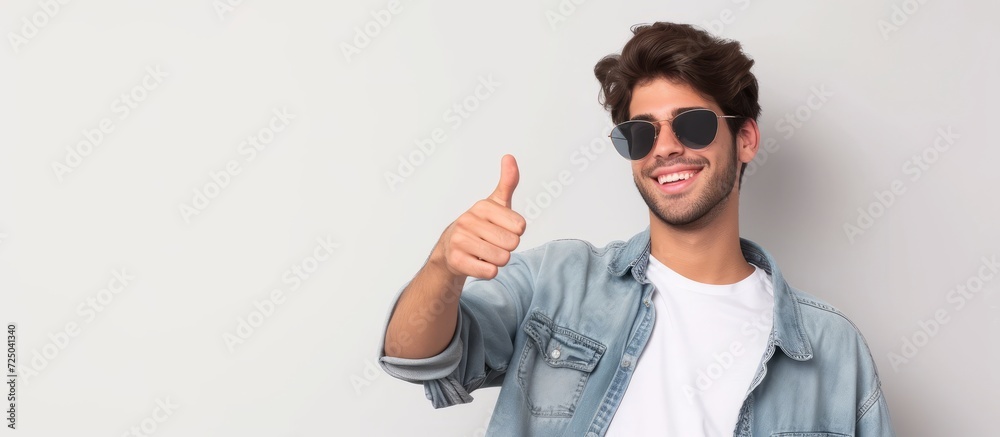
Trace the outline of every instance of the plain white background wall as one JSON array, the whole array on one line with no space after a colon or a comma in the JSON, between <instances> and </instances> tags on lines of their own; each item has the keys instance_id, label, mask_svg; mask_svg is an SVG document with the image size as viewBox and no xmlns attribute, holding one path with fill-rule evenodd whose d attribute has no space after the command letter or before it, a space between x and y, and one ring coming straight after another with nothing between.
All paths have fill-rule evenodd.
<instances>
[{"instance_id":1,"label":"plain white background wall","mask_svg":"<svg viewBox=\"0 0 1000 437\"><path fill-rule=\"evenodd\" d=\"M604 55L620 51L633 24L661 20L693 23L744 43L761 86L762 140L771 142L746 175L741 198L741 233L772 252L790 283L840 307L864 333L876 359L899 436L988 435L996 428L992 415L1000 406L998 281L982 260L1000 256L996 130L999 62L996 3L900 0L819 2L764 0L683 2L533 1L499 3L408 1L367 1L348 4L295 1L68 2L17 0L0 5L0 25L8 44L0 53L2 132L0 156L0 323L18 323L20 435L120 435L135 426L163 435L388 435L481 436L498 390L477 391L473 404L433 411L421 388L386 376L374 364L378 340L392 295L417 271L445 226L495 187L502 153L515 154L522 172L513 207L531 220L521 250L558 238L581 238L599 245L633 235L648 224L647 209L635 190L627 164L606 143L609 117L598 104L593 65ZM959 295L958 285L980 291Z\"/></svg>"}]
</instances>

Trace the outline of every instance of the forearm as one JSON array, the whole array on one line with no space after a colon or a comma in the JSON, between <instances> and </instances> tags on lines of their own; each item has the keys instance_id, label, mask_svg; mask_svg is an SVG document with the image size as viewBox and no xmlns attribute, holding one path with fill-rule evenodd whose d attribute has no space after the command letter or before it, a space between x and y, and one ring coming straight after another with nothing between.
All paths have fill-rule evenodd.
<instances>
[{"instance_id":1,"label":"forearm","mask_svg":"<svg viewBox=\"0 0 1000 437\"><path fill-rule=\"evenodd\" d=\"M431 357L443 351L453 338L458 320L459 300L466 277L451 273L445 266L442 259L434 253L400 295L386 331L384 353L388 356L414 359Z\"/></svg>"}]
</instances>

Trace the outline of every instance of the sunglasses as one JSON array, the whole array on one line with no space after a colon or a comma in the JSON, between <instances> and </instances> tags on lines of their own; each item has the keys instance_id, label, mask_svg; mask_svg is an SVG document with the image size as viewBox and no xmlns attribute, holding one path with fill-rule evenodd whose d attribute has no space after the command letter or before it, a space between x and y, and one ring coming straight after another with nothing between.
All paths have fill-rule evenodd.
<instances>
[{"instance_id":1,"label":"sunglasses","mask_svg":"<svg viewBox=\"0 0 1000 437\"><path fill-rule=\"evenodd\" d=\"M666 121L670 122L671 129L681 144L691 149L700 149L704 148L713 142L717 135L719 118L743 118L742 116L724 115L718 115L710 109L704 108L698 108L685 111L670 119L652 121L644 120L632 120L616 125L609 135L618 153L627 159L636 160L644 158L653 148L660 129L660 122Z\"/></svg>"}]
</instances>

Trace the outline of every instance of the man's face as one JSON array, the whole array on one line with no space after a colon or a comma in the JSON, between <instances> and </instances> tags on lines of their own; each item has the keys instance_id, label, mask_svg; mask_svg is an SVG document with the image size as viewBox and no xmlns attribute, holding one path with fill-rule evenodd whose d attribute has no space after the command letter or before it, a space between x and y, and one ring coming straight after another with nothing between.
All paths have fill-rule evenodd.
<instances>
[{"instance_id":1,"label":"man's face","mask_svg":"<svg viewBox=\"0 0 1000 437\"><path fill-rule=\"evenodd\" d=\"M637 188L653 214L667 224L674 226L708 223L721 211L730 195L738 196L736 182L740 164L738 159L733 136L724 119L719 119L719 129L713 143L704 148L696 150L688 149L679 142L668 122L660 123L658 136L651 152L645 158L632 162L633 175ZM654 120L672 119L684 108L708 108L720 115L725 115L715 102L705 98L688 85L659 78L634 87L629 110L632 119L643 118ZM689 179L660 184L660 176L677 177L678 172L682 175L693 174Z\"/></svg>"}]
</instances>

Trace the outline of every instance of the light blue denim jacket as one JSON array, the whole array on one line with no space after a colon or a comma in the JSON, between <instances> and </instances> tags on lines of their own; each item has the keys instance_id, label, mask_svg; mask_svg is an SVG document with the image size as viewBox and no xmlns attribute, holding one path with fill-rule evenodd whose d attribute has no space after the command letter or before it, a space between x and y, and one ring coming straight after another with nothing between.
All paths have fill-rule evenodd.
<instances>
[{"instance_id":1,"label":"light blue denim jacket","mask_svg":"<svg viewBox=\"0 0 1000 437\"><path fill-rule=\"evenodd\" d=\"M626 242L615 241L600 249L576 239L557 240L514 254L493 280L474 279L467 282L461 296L458 325L453 340L441 354L423 359L404 359L384 355L384 333L378 360L386 373L409 382L422 383L435 409L473 400L469 393L481 387L502 386L487 433L492 436L603 436L613 418L648 339L656 316L650 300L654 287L645 275L650 249L649 227ZM787 284L772 257L755 242L740 238L744 259L770 273L774 292L774 320L768 343L739 414L734 436L894 436L876 368L866 342L855 326L835 308ZM433 308L420 318L434 317Z\"/></svg>"}]
</instances>

